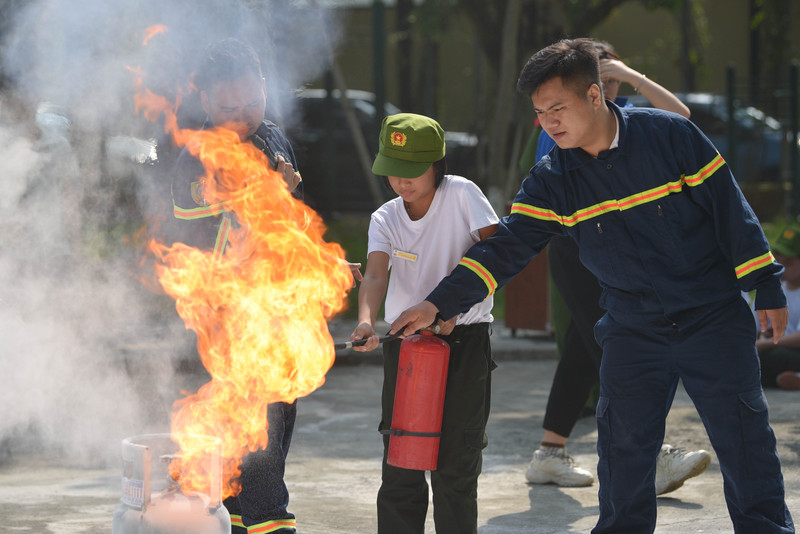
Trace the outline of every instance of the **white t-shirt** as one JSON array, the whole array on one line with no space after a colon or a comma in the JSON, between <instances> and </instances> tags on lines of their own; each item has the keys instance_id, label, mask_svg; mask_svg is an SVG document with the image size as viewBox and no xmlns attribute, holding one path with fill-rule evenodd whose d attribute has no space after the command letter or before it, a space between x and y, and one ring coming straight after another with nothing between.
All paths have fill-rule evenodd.
<instances>
[{"instance_id":1,"label":"white t-shirt","mask_svg":"<svg viewBox=\"0 0 800 534\"><path fill-rule=\"evenodd\" d=\"M474 183L460 176L446 175L437 189L430 207L424 217L415 221L411 220L405 209L402 198L398 197L385 203L372 214L369 230L368 254L377 251L384 252L390 256L390 274L385 306L385 320L391 323L406 309L423 301L442 279L454 269L465 253L479 238L478 230L497 223L498 218L487 199ZM493 298L489 297L458 317L456 324L469 324L492 321Z\"/></svg>"},{"instance_id":2,"label":"white t-shirt","mask_svg":"<svg viewBox=\"0 0 800 534\"><path fill-rule=\"evenodd\" d=\"M787 305L789 317L785 334L791 334L800 331L800 289L788 289L785 282L782 282L783 289L787 299Z\"/></svg>"}]
</instances>

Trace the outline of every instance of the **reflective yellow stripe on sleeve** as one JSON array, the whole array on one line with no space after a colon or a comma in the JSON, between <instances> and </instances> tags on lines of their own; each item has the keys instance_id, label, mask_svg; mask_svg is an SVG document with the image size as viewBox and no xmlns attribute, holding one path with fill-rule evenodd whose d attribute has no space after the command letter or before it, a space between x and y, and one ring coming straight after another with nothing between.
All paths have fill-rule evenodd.
<instances>
[{"instance_id":1,"label":"reflective yellow stripe on sleeve","mask_svg":"<svg viewBox=\"0 0 800 534\"><path fill-rule=\"evenodd\" d=\"M683 175L677 180L618 200L614 199L602 202L579 210L570 215L560 215L549 209L542 208L527 204L513 203L510 214L519 214L545 221L555 222L568 227L572 227L579 223L612 211L623 211L650 202L660 199L672 194L681 192L684 186L695 187L701 184L724 164L724 160L718 153L715 158L696 173L688 176Z\"/></svg>"},{"instance_id":2,"label":"reflective yellow stripe on sleeve","mask_svg":"<svg viewBox=\"0 0 800 534\"><path fill-rule=\"evenodd\" d=\"M225 212L228 205L227 201L218 204L188 209L182 208L174 204L173 207L173 213L175 218L183 220L190 220L219 215L224 212Z\"/></svg>"},{"instance_id":3,"label":"reflective yellow stripe on sleeve","mask_svg":"<svg viewBox=\"0 0 800 534\"><path fill-rule=\"evenodd\" d=\"M696 174L688 176L683 176L682 178L688 185L693 187L701 184L725 163L725 162L719 153L709 164L708 164L701 169Z\"/></svg>"},{"instance_id":4,"label":"reflective yellow stripe on sleeve","mask_svg":"<svg viewBox=\"0 0 800 534\"><path fill-rule=\"evenodd\" d=\"M487 297L493 295L497 288L497 282L489 271L478 262L470 258L464 257L458 264L464 266L472 271L486 284L488 291Z\"/></svg>"},{"instance_id":5,"label":"reflective yellow stripe on sleeve","mask_svg":"<svg viewBox=\"0 0 800 534\"><path fill-rule=\"evenodd\" d=\"M775 260L775 259L771 252L767 252L767 253L752 259L738 266L735 270L737 278L741 278L759 269L772 264Z\"/></svg>"},{"instance_id":6,"label":"reflective yellow stripe on sleeve","mask_svg":"<svg viewBox=\"0 0 800 534\"><path fill-rule=\"evenodd\" d=\"M231 227L231 223L230 216L226 213L222 218L214 246L213 255L214 259L220 259L224 253Z\"/></svg>"}]
</instances>

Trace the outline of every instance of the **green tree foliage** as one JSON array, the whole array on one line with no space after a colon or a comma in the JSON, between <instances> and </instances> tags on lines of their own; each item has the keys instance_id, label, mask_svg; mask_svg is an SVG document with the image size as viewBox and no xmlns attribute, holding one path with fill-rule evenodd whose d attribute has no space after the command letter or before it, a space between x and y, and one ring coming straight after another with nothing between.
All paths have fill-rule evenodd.
<instances>
[{"instance_id":1,"label":"green tree foliage","mask_svg":"<svg viewBox=\"0 0 800 534\"><path fill-rule=\"evenodd\" d=\"M650 9L663 8L675 13L679 13L685 1L699 5L703 1L683 0L522 0L522 11L519 20L520 29L517 49L520 61L536 50L561 38L585 36L591 34L592 30L600 24L617 8L627 3L639 3ZM490 63L496 64L500 60L501 41L498 37L498 28L502 27L504 14L509 0L496 0L488 3L484 0L459 0L456 7L464 12L473 23L482 47ZM437 0L452 4L454 0Z\"/></svg>"},{"instance_id":2,"label":"green tree foliage","mask_svg":"<svg viewBox=\"0 0 800 534\"><path fill-rule=\"evenodd\" d=\"M489 64L494 71L491 78L497 81L497 86L491 90L508 93L516 78L510 79L503 67L511 62L519 68L531 53L562 38L587 36L617 8L627 3L637 1L649 9L665 8L676 13L682 9L685 1L697 5L704 0L499 0L489 2L482 0L462 0L457 2L457 7L472 21L481 47ZM489 154L486 169L509 169L507 173L488 173L481 178L481 182L508 190L508 179L516 162L509 162L515 154L514 143L508 143L509 139L520 138L510 133L521 129L517 123L519 114L509 108L507 98L497 100L495 107L489 110L492 121L491 135L487 141ZM498 27L508 31L506 19L510 2L519 2L519 14L513 22L517 24L515 46L509 46L498 33ZM449 3L453 0L439 0ZM501 131L504 125L507 131Z\"/></svg>"}]
</instances>

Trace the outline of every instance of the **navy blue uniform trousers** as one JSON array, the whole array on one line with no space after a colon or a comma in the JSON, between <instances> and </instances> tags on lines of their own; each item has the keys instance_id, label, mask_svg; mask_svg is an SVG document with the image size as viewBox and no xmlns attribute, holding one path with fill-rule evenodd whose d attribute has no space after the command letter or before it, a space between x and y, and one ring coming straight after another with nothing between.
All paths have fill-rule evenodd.
<instances>
[{"instance_id":1,"label":"navy blue uniform trousers","mask_svg":"<svg viewBox=\"0 0 800 534\"><path fill-rule=\"evenodd\" d=\"M266 448L249 454L243 460L240 478L242 489L238 496L225 499L224 504L232 517L232 534L244 534L248 532L247 527L258 527L260 532L268 532L272 534L290 534L295 532L295 516L287 511L289 493L284 481L285 464L292 438L296 417L297 403L276 402L268 405L267 409L268 431L268 443Z\"/></svg>"},{"instance_id":2,"label":"navy blue uniform trousers","mask_svg":"<svg viewBox=\"0 0 800 534\"><path fill-rule=\"evenodd\" d=\"M774 434L769 424L767 403L760 383L759 362L755 349L756 330L752 314L743 298L709 308L689 324L681 325L666 319L646 322L640 317L605 316L596 326L596 336L603 349L601 368L601 392L597 410L598 442L599 518L593 534L626 533L653 533L656 522L656 497L654 483L657 456L664 438L665 420L680 379L695 406L705 427L720 464L728 510L737 534L794 533L793 523L784 499L784 487Z\"/></svg>"}]
</instances>

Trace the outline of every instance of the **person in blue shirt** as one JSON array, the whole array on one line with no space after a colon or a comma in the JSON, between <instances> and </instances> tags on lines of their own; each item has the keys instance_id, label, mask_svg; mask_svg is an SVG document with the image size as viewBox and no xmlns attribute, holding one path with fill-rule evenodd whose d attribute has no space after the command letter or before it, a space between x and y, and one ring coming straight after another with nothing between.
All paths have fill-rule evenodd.
<instances>
[{"instance_id":1,"label":"person in blue shirt","mask_svg":"<svg viewBox=\"0 0 800 534\"><path fill-rule=\"evenodd\" d=\"M596 275L602 288L601 306L607 311L594 330L603 351L597 412L598 440L599 517L592 534L653 532L656 524L655 470L665 431L665 420L680 380L697 409L719 461L729 513L736 532L795 533L794 525L785 501L783 476L761 384L753 316L741 292L756 291L755 307L762 332L771 324L776 344L786 330L788 314L780 280L783 267L775 261L757 218L743 196L727 164L709 140L693 123L674 113L648 108L621 108L603 98L597 53L591 39L565 39L540 50L529 59L518 80L517 89L530 97L539 121L557 146L532 169L495 234L471 247L456 268L420 303L407 309L392 323L391 333L409 334L434 322L437 312L446 320L487 297L521 271L555 236L567 235L577 242L583 264Z\"/></svg>"},{"instance_id":2,"label":"person in blue shirt","mask_svg":"<svg viewBox=\"0 0 800 534\"><path fill-rule=\"evenodd\" d=\"M560 359L553 380L543 422L544 433L540 445L534 452L525 474L527 481L536 484L552 483L561 486L588 486L594 483L593 474L576 463L566 450L567 441L585 406L598 380L602 351L594 338L594 326L605 314L600 306L601 288L595 276L581 264L577 244L567 236L557 236L549 242L547 256L552 280L568 311L568 320L556 323L556 330L562 329L563 337ZM627 98L618 96L621 83L627 83L657 108L675 112L689 119L690 111L672 92L622 62L616 51L609 43L595 40L599 60L601 85L604 97L621 107L633 107ZM706 450L689 450L664 444L659 453L656 471L656 494L660 495L678 489L687 479L700 474L706 470L712 458ZM549 153L556 144L542 129L538 137L536 156L537 162Z\"/></svg>"}]
</instances>

